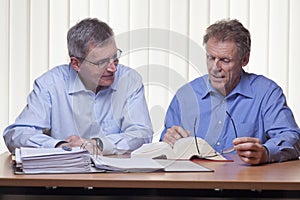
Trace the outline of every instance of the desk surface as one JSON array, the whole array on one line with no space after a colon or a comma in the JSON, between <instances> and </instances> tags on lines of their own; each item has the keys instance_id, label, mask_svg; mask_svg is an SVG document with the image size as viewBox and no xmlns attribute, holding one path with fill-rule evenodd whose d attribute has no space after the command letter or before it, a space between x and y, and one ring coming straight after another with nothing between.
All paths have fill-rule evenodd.
<instances>
[{"instance_id":1,"label":"desk surface","mask_svg":"<svg viewBox=\"0 0 300 200\"><path fill-rule=\"evenodd\" d=\"M0 186L13 186L24 187L28 186L35 187L85 187L108 188L147 188L170 189L225 189L276 190L300 190L300 160L291 161L280 163L269 164L260 166L249 166L241 162L238 158L234 158L235 162L217 162L199 161L200 164L214 170L214 172L202 172L192 173L188 172L178 173L167 173L163 172L147 173L100 173L78 174L48 174L26 175L15 175L10 166L10 154L6 152L0 155L0 163L2 163L0 167Z\"/></svg>"}]
</instances>

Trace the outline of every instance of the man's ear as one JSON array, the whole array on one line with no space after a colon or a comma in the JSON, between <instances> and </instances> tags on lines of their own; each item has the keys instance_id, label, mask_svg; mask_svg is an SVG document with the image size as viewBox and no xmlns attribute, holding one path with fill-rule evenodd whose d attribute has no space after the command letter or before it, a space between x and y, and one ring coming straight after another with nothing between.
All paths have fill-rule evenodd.
<instances>
[{"instance_id":1,"label":"man's ear","mask_svg":"<svg viewBox=\"0 0 300 200\"><path fill-rule=\"evenodd\" d=\"M244 57L242 61L242 65L243 67L247 65L249 61L250 55L250 53L249 53L245 56Z\"/></svg>"},{"instance_id":2,"label":"man's ear","mask_svg":"<svg viewBox=\"0 0 300 200\"><path fill-rule=\"evenodd\" d=\"M78 72L79 70L80 72L80 64L81 64L79 60L77 59L79 58L74 57L70 57L70 64L74 70Z\"/></svg>"}]
</instances>

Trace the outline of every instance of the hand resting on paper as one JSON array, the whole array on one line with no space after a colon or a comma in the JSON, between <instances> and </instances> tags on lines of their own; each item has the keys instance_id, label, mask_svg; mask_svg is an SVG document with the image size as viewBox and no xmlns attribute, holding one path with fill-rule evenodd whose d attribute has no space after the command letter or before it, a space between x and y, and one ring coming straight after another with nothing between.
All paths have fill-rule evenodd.
<instances>
[{"instance_id":1,"label":"hand resting on paper","mask_svg":"<svg viewBox=\"0 0 300 200\"><path fill-rule=\"evenodd\" d=\"M102 151L98 148L97 147L96 141L92 139L85 139L80 137L76 135L71 135L73 136L68 137L65 142L62 143L57 145L56 147L59 148L63 146L74 147L80 147L84 148L90 152L90 154L93 154L102 155Z\"/></svg>"},{"instance_id":2,"label":"hand resting on paper","mask_svg":"<svg viewBox=\"0 0 300 200\"><path fill-rule=\"evenodd\" d=\"M248 164L255 165L266 163L268 162L268 150L261 144L259 139L258 138L246 137L240 137L242 138L237 138L233 140L234 148L242 161Z\"/></svg>"},{"instance_id":3,"label":"hand resting on paper","mask_svg":"<svg viewBox=\"0 0 300 200\"><path fill-rule=\"evenodd\" d=\"M73 135L69 137L66 140L66 141L59 143L58 144L56 147L59 148L63 146L76 147L81 147L83 143L87 142L87 139L82 138L76 135Z\"/></svg>"},{"instance_id":4,"label":"hand resting on paper","mask_svg":"<svg viewBox=\"0 0 300 200\"><path fill-rule=\"evenodd\" d=\"M167 130L162 141L167 143L171 145L172 146L174 145L176 141L182 138L188 137L190 136L190 132L191 131L185 130L180 126L174 126L168 129Z\"/></svg>"}]
</instances>

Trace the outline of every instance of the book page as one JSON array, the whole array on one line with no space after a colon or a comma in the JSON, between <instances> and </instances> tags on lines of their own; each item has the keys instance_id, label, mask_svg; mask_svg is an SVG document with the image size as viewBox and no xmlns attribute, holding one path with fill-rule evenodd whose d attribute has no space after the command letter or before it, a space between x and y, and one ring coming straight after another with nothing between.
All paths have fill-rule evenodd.
<instances>
[{"instance_id":1,"label":"book page","mask_svg":"<svg viewBox=\"0 0 300 200\"><path fill-rule=\"evenodd\" d=\"M193 137L185 137L187 138L182 138L176 141L176 142L173 147L173 150L177 156L176 158L179 159L189 159L194 155L198 155L198 152L196 147L195 142Z\"/></svg>"},{"instance_id":2,"label":"book page","mask_svg":"<svg viewBox=\"0 0 300 200\"><path fill-rule=\"evenodd\" d=\"M214 149L204 140L201 138L197 138L198 149L197 150L196 142L194 137L185 137L187 138L182 138L180 139L175 143L173 148L175 153L176 154L178 159L189 159L194 156L198 156L199 158L203 158L211 160L226 160L226 158L221 155L218 155ZM199 153L198 151L199 148ZM199 154L200 151L200 156Z\"/></svg>"},{"instance_id":3,"label":"book page","mask_svg":"<svg viewBox=\"0 0 300 200\"><path fill-rule=\"evenodd\" d=\"M196 156L210 160L226 160L226 158L221 155L217 155L214 149L204 140L200 138L197 138L198 147L201 155L199 155L195 141L195 137L187 137L177 140L173 147L173 148L168 144L164 142L160 142L145 144L136 150L131 153L132 158L154 158L177 159L188 160L195 156Z\"/></svg>"},{"instance_id":4,"label":"book page","mask_svg":"<svg viewBox=\"0 0 300 200\"><path fill-rule=\"evenodd\" d=\"M174 152L171 146L168 144L164 142L157 142L153 143L143 144L142 146L131 153L131 157L134 158L163 158L174 159L177 157Z\"/></svg>"}]
</instances>

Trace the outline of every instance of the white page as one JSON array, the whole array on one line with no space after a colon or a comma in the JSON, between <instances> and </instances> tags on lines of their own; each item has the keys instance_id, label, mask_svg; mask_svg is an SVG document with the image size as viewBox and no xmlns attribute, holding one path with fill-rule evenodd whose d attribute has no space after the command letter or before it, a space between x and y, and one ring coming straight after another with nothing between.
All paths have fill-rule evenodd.
<instances>
[{"instance_id":1,"label":"white page","mask_svg":"<svg viewBox=\"0 0 300 200\"><path fill-rule=\"evenodd\" d=\"M117 171L153 171L162 170L163 166L158 163L154 160L150 158L112 158L100 156L96 157L92 157L93 160L96 167L100 169L103 169Z\"/></svg>"},{"instance_id":2,"label":"white page","mask_svg":"<svg viewBox=\"0 0 300 200\"><path fill-rule=\"evenodd\" d=\"M139 172L141 171L146 172L160 171L171 172L210 172L214 171L191 161L187 160L173 160L144 158L111 158L100 156L95 159L93 159L97 168L108 170L118 171Z\"/></svg>"},{"instance_id":3,"label":"white page","mask_svg":"<svg viewBox=\"0 0 300 200\"><path fill-rule=\"evenodd\" d=\"M77 154L82 152L86 152L88 151L79 147L74 148L73 147L71 151L67 151L61 148L34 148L22 147L20 148L22 160L23 158L32 157L45 156L54 155L58 155L73 154Z\"/></svg>"}]
</instances>

